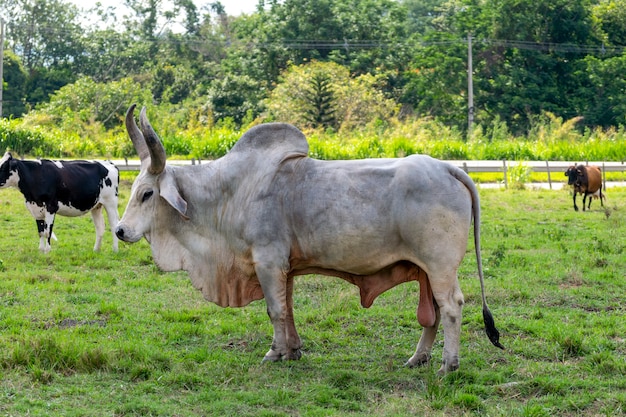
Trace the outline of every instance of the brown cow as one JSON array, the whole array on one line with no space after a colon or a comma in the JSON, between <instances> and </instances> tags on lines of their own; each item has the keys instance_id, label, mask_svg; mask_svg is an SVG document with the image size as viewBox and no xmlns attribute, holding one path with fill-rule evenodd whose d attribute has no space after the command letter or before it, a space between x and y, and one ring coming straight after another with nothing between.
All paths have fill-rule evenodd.
<instances>
[{"instance_id":1,"label":"brown cow","mask_svg":"<svg viewBox=\"0 0 626 417\"><path fill-rule=\"evenodd\" d=\"M603 200L605 197L602 192L602 177L600 168L596 166L587 166L580 164L577 166L570 166L565 174L568 178L568 185L573 185L573 199L574 209L578 212L578 207L576 203L576 194L583 194L583 211L585 211L585 205L587 197L589 196L589 203L586 205L589 210L592 198L599 198L603 207Z\"/></svg>"}]
</instances>

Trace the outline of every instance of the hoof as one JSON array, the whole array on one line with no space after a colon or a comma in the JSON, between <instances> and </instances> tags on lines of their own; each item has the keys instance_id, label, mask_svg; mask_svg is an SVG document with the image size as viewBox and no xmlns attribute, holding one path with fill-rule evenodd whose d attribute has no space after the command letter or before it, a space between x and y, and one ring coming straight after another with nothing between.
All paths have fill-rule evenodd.
<instances>
[{"instance_id":1,"label":"hoof","mask_svg":"<svg viewBox=\"0 0 626 417\"><path fill-rule=\"evenodd\" d=\"M281 360L281 354L278 352L272 349L270 349L266 354L263 359L262 362L276 362Z\"/></svg>"},{"instance_id":2,"label":"hoof","mask_svg":"<svg viewBox=\"0 0 626 417\"><path fill-rule=\"evenodd\" d=\"M281 361L298 360L302 357L302 353L300 349L292 349L289 353L285 354L281 354L277 351L270 349L265 356L261 362L276 362Z\"/></svg>"},{"instance_id":3,"label":"hoof","mask_svg":"<svg viewBox=\"0 0 626 417\"><path fill-rule=\"evenodd\" d=\"M302 357L302 353L300 349L292 349L290 352L282 357L283 360L298 360Z\"/></svg>"},{"instance_id":4,"label":"hoof","mask_svg":"<svg viewBox=\"0 0 626 417\"><path fill-rule=\"evenodd\" d=\"M418 367L426 365L430 362L431 357L430 355L422 354L424 355L415 356L411 357L405 364L404 366L411 368L416 367Z\"/></svg>"},{"instance_id":5,"label":"hoof","mask_svg":"<svg viewBox=\"0 0 626 417\"><path fill-rule=\"evenodd\" d=\"M438 371L437 373L441 376L447 374L447 373L455 371L459 369L459 364L458 357L457 359L452 361L448 364L444 359L444 362L441 367Z\"/></svg>"}]
</instances>

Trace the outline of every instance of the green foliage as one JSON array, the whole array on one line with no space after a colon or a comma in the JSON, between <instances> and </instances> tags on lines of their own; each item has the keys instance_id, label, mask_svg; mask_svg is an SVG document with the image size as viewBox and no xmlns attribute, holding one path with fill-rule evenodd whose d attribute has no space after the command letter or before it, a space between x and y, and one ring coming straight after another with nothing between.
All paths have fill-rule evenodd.
<instances>
[{"instance_id":1,"label":"green foliage","mask_svg":"<svg viewBox=\"0 0 626 417\"><path fill-rule=\"evenodd\" d=\"M127 1L132 12L121 17L97 2L90 11L97 19L84 19L86 13L60 0L6 0L0 3L0 12L8 23L5 60L5 115L18 116L34 108L26 117L26 126L43 127L48 141L58 147L48 156L94 154L130 156L132 151L123 139L122 115L132 102L159 105L158 115L177 122L159 130L172 153L203 158L220 155L231 146L231 134L224 145L213 139L196 145L195 138L214 135L199 130L230 127L233 131L268 120L289 121L304 129L325 129L328 136L340 131L347 142L368 138L352 155L399 155L422 151L446 159L457 158L522 160L543 159L623 159L622 133L626 108L624 102L626 59L621 48L626 33L623 0L600 2L557 0L521 1L429 0L417 1L367 0L316 1L298 0L264 2L252 15L227 16L220 2L211 3L202 13L192 1L170 1ZM428 141L397 133L396 116L411 127L418 120L433 119L445 135L428 135ZM472 33L475 129L467 133L467 36ZM331 150L316 149L316 155L346 154L330 144ZM47 154L46 149L34 149L32 154ZM86 21L98 21L98 26L86 26ZM616 141L605 140L614 131ZM23 149L33 148L27 141Z\"/></svg>"},{"instance_id":2,"label":"green foliage","mask_svg":"<svg viewBox=\"0 0 626 417\"><path fill-rule=\"evenodd\" d=\"M465 94L461 93L467 89L467 70L466 66L467 46L459 40L457 35L439 32L434 32L424 37L425 46L416 48L414 52L410 70L404 74L405 83L400 100L405 105L409 105L418 117L434 116L439 121L450 126L462 126L467 123L466 115L467 101ZM446 45L445 49L440 46Z\"/></svg>"},{"instance_id":3,"label":"green foliage","mask_svg":"<svg viewBox=\"0 0 626 417\"><path fill-rule=\"evenodd\" d=\"M240 125L244 123L249 112L256 114L260 113L263 90L258 82L247 76L226 75L226 76L214 81L209 88L208 93L208 99L207 104L203 107L210 113L211 123L222 121L229 119L233 120L236 124Z\"/></svg>"},{"instance_id":4,"label":"green foliage","mask_svg":"<svg viewBox=\"0 0 626 417\"><path fill-rule=\"evenodd\" d=\"M370 124L385 123L402 108L402 116L429 117L464 133L467 128L467 38L472 35L475 122L485 131L500 123L516 136L527 136L536 118L548 111L566 120L582 117L577 129L617 128L624 123L625 59L622 48L626 34L625 1L549 0L453 0L366 0L293 0L264 2L250 15L227 16L223 5L215 1L201 11L193 1L125 1L132 13L120 13L97 2L85 11L63 0L5 0L0 3L0 13L7 23L5 64L5 115L17 117L34 108L42 112L47 101L93 89L101 90L87 115L74 108L68 113L51 108L55 123L78 130L88 117L103 127L79 132L82 138L101 130L116 130L119 114L115 107L122 81L131 77L139 86L141 102L189 107L208 114L210 126L231 121L239 128L261 119L294 120L298 126L319 125L343 131ZM349 82L335 82L334 68L280 88L284 79L309 62L339 66L347 71ZM523 158L523 150L508 149L495 152ZM305 93L316 79L317 96ZM121 105L122 111L131 104L128 100ZM92 79L95 85L86 85L85 78ZM322 97L327 104L314 103ZM448 149L452 156L460 150Z\"/></svg>"},{"instance_id":5,"label":"green foliage","mask_svg":"<svg viewBox=\"0 0 626 417\"><path fill-rule=\"evenodd\" d=\"M304 109L304 119L308 122L309 126L316 128L336 127L335 108L335 100L331 85L332 81L328 75L321 72L317 72L312 75L308 83L308 87L304 92L304 100L308 103L308 107Z\"/></svg>"},{"instance_id":6,"label":"green foliage","mask_svg":"<svg viewBox=\"0 0 626 417\"><path fill-rule=\"evenodd\" d=\"M22 116L26 111L26 106L24 100L26 91L25 90L27 74L18 56L10 51L4 51L3 74L2 111L2 117L14 118Z\"/></svg>"},{"instance_id":7,"label":"green foliage","mask_svg":"<svg viewBox=\"0 0 626 417\"><path fill-rule=\"evenodd\" d=\"M380 121L356 129L337 132L331 129L306 131L312 157L323 159L345 159L391 157L401 157L416 153L427 154L443 160L493 160L526 161L550 160L563 161L623 161L626 154L626 131L622 129L597 129L580 132L575 127L577 119L565 121L547 113L544 118L534 120L530 136L518 137L511 134L502 123L498 122L486 132L479 128L475 129L471 138L466 141L462 133L431 119L413 119L400 122L392 118L388 123ZM91 157L130 158L137 156L122 124L112 131L104 131L100 122L82 122L79 118L80 114L68 108L65 124L80 127L76 132L56 128L54 120L42 112L33 112L24 120L0 121L0 146L23 156L80 158ZM240 129L232 119L224 119L212 126L211 112L181 110L175 106L162 105L149 108L149 116L169 155L178 158L214 159L223 156L234 144L247 128ZM526 182L529 173L520 167L518 171L512 170L511 182Z\"/></svg>"},{"instance_id":8,"label":"green foliage","mask_svg":"<svg viewBox=\"0 0 626 417\"><path fill-rule=\"evenodd\" d=\"M352 79L347 68L333 63L312 62L308 64L292 66L284 73L281 81L272 92L267 102L267 107L273 120L292 123L302 128L314 126L320 121L311 120L317 117L328 118L332 113L332 118L340 123L337 127L341 130L347 130L365 126L375 120L389 120L394 113L395 107L393 102L385 98L381 91L377 87L378 80L372 76L366 74ZM311 85L317 85L318 91L311 91ZM324 108L320 109L320 100L325 101ZM322 79L324 92L320 91Z\"/></svg>"},{"instance_id":9,"label":"green foliage","mask_svg":"<svg viewBox=\"0 0 626 417\"><path fill-rule=\"evenodd\" d=\"M23 127L18 120L14 120L0 119L0 149L2 153L7 150L12 151L19 155L42 155L54 153L54 143L42 128L33 128L31 129Z\"/></svg>"},{"instance_id":10,"label":"green foliage","mask_svg":"<svg viewBox=\"0 0 626 417\"><path fill-rule=\"evenodd\" d=\"M508 182L511 187L515 189L524 189L529 181L530 183L530 176L532 172L531 168L526 165L523 161L519 161L513 165L509 165L507 172Z\"/></svg>"},{"instance_id":11,"label":"green foliage","mask_svg":"<svg viewBox=\"0 0 626 417\"><path fill-rule=\"evenodd\" d=\"M99 123L106 129L111 129L119 126L124 119L125 111L132 102L149 102L149 92L137 88L136 84L132 78L125 78L114 82L99 84L89 77L82 77L75 82L60 89L50 97L50 102L43 105L36 111L30 114L24 119L28 122L32 118L36 118L43 114L51 117L50 121L67 131L81 131L84 125L88 123L94 124Z\"/></svg>"}]
</instances>

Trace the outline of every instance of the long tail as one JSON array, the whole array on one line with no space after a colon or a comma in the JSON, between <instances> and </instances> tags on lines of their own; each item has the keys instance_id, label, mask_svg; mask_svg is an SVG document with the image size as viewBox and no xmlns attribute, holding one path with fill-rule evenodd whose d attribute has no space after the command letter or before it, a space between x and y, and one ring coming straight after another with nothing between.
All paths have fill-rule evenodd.
<instances>
[{"instance_id":1,"label":"long tail","mask_svg":"<svg viewBox=\"0 0 626 417\"><path fill-rule=\"evenodd\" d=\"M499 341L500 334L495 325L494 318L488 307L485 295L485 291L480 244L480 202L477 188L472 180L464 171L457 167L451 165L450 173L462 183L466 186L470 193L472 201L472 210L474 221L474 240L477 263L481 289L482 301L482 311L486 334L493 345L504 350L504 346Z\"/></svg>"}]
</instances>

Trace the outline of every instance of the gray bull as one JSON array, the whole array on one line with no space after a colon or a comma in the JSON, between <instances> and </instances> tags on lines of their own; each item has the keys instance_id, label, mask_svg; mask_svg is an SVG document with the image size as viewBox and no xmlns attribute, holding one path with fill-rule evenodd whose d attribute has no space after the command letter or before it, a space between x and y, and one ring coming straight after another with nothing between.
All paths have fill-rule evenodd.
<instances>
[{"instance_id":1,"label":"gray bull","mask_svg":"<svg viewBox=\"0 0 626 417\"><path fill-rule=\"evenodd\" d=\"M271 361L300 359L302 343L294 325L292 292L295 276L314 273L340 277L359 287L362 305L368 308L379 294L401 283L413 280L420 281L419 323L426 327L408 366L422 365L429 361L438 326L442 323L444 330L443 362L440 372L455 370L459 365L459 343L463 300L456 273L465 253L472 218L486 332L493 344L500 348L499 335L485 300L479 241L480 213L478 193L471 179L461 169L426 156L411 156L401 159L378 159L347 161L321 161L307 157L308 144L303 134L291 125L276 123L259 125L246 132L227 155L208 164L181 167L167 166L165 150L142 109L139 130L133 116L134 104L127 112L126 127L141 160L141 170L132 187L130 199L116 231L118 237L127 242L138 242L143 236L150 243L154 261L164 271L186 270L206 299L221 306L244 306L254 300L265 298L274 333L272 345L263 360Z\"/></svg>"}]
</instances>

